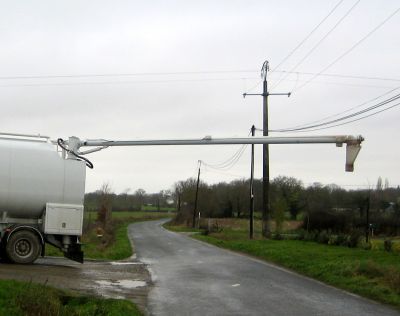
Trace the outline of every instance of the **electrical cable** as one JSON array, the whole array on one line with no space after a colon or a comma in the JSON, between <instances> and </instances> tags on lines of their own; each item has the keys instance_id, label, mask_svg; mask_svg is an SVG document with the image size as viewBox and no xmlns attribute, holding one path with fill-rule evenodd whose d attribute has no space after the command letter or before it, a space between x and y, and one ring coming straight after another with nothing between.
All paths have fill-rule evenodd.
<instances>
[{"instance_id":1,"label":"electrical cable","mask_svg":"<svg viewBox=\"0 0 400 316\"><path fill-rule=\"evenodd\" d=\"M229 165L231 164L232 160L236 159L237 155L239 155L245 145L242 145L239 149L239 150L234 153L234 155L229 158L225 161L217 164L211 164L208 166L212 166L218 168L224 168L224 166ZM205 163L204 161L203 163Z\"/></svg>"},{"instance_id":2,"label":"electrical cable","mask_svg":"<svg viewBox=\"0 0 400 316\"><path fill-rule=\"evenodd\" d=\"M398 99L400 99L400 94L397 94L397 95L371 106L367 108L354 113L352 113L343 117L341 117L337 119L322 123L302 127L294 128L279 129L275 130L269 130L272 132L295 132L303 130L309 130L316 127L319 127L332 124L341 121L346 120L351 118L365 113L376 109L385 105Z\"/></svg>"},{"instance_id":3,"label":"electrical cable","mask_svg":"<svg viewBox=\"0 0 400 316\"><path fill-rule=\"evenodd\" d=\"M400 11L400 8L398 8L368 33L363 37L347 50L329 64L319 72L316 74L305 83L296 89L295 91L297 91L301 89L321 74L330 68L347 55L363 42L365 40L369 37L374 33L386 23L396 14Z\"/></svg>"},{"instance_id":4,"label":"electrical cable","mask_svg":"<svg viewBox=\"0 0 400 316\"><path fill-rule=\"evenodd\" d=\"M194 72L187 72L171 73L167 72L163 73L137 73L103 74L88 74L66 75L54 75L32 76L16 76L0 77L0 80L29 79L52 79L65 78L106 77L148 76L165 75L165 76L172 75L200 74L228 73L253 73L258 71L257 69L243 71L237 70L214 71ZM400 81L400 79L392 78L379 77L363 76L359 76L343 74L336 74L324 73L319 76L333 77L348 78L352 79L375 80L396 81ZM283 69L284 70L274 70L270 72L279 73L299 74L310 75L314 75L317 73L311 72L291 71ZM239 79L255 79L253 78L246 78L240 77Z\"/></svg>"},{"instance_id":5,"label":"electrical cable","mask_svg":"<svg viewBox=\"0 0 400 316\"><path fill-rule=\"evenodd\" d=\"M157 83L171 83L180 82L178 83L187 82L195 82L218 81L231 81L247 79L259 79L254 77L252 78L245 78L242 77L238 78L215 78L193 79L187 79L153 80L147 80L125 81L104 81L80 82L48 83L24 83L8 84L0 85L0 87L20 87L51 86L67 86L88 85L98 85L121 84L133 84L152 83L150 84Z\"/></svg>"},{"instance_id":6,"label":"electrical cable","mask_svg":"<svg viewBox=\"0 0 400 316\"><path fill-rule=\"evenodd\" d=\"M207 169L207 168L206 166L205 173L212 173L221 174L227 176L229 176L237 178L246 178L242 175L234 174L225 172L223 171L211 170Z\"/></svg>"},{"instance_id":7,"label":"electrical cable","mask_svg":"<svg viewBox=\"0 0 400 316\"><path fill-rule=\"evenodd\" d=\"M246 144L244 145L242 145L238 151L231 157L225 162L220 164L214 164L216 165L205 163L207 162L202 161L204 165L210 168L217 170L229 170L235 166L242 156L244 152L248 145Z\"/></svg>"},{"instance_id":8,"label":"electrical cable","mask_svg":"<svg viewBox=\"0 0 400 316\"><path fill-rule=\"evenodd\" d=\"M295 66L290 70L291 72L297 69L322 43L341 23L353 10L360 2L362 0L357 0L346 12L337 22L317 43L311 48ZM271 89L273 89L279 85L283 80L287 78L288 74L286 74L283 78L274 85Z\"/></svg>"},{"instance_id":9,"label":"electrical cable","mask_svg":"<svg viewBox=\"0 0 400 316\"><path fill-rule=\"evenodd\" d=\"M170 72L153 72L131 73L120 73L98 74L92 74L58 75L43 75L21 76L0 76L0 80L10 80L33 79L48 79L71 78L84 78L107 77L121 77L144 76L153 76L186 75L211 74L217 74L240 73L250 73L256 70L222 70L220 71L192 71Z\"/></svg>"},{"instance_id":10,"label":"electrical cable","mask_svg":"<svg viewBox=\"0 0 400 316\"><path fill-rule=\"evenodd\" d=\"M346 78L351 79L370 80L391 81L400 82L400 79L394 78L379 77L367 76L350 75L344 74L320 73L319 76L324 77L331 77ZM273 72L284 73L294 74L309 75L315 75L318 73L310 72L306 72L296 71L292 72L287 70L277 70Z\"/></svg>"},{"instance_id":11,"label":"electrical cable","mask_svg":"<svg viewBox=\"0 0 400 316\"><path fill-rule=\"evenodd\" d=\"M231 157L224 161L220 163L216 164L209 164L203 161L202 160L203 165L207 166L210 168L217 170L228 170L232 168L239 160L243 154L248 145L249 144L243 144ZM251 136L251 128L250 131L248 135L246 136Z\"/></svg>"},{"instance_id":12,"label":"electrical cable","mask_svg":"<svg viewBox=\"0 0 400 316\"><path fill-rule=\"evenodd\" d=\"M271 72L273 72L278 68L292 56L294 52L298 50L311 36L333 13L339 6L344 0L340 0L326 16L319 22L303 40L293 49L290 52Z\"/></svg>"},{"instance_id":13,"label":"electrical cable","mask_svg":"<svg viewBox=\"0 0 400 316\"><path fill-rule=\"evenodd\" d=\"M0 84L0 88L19 87L30 87L63 86L73 86L96 85L114 85L147 84L166 84L175 83L206 82L215 81L213 82L224 81L236 81L245 79L248 80L254 80L259 78L253 77L249 77L245 78L241 77L239 78L215 78L193 79L155 80L146 80L124 81L98 81L76 82L69 82L47 83L22 83L4 84ZM350 86L368 87L379 88L387 88L387 86L382 86L362 84L356 84L336 82L314 81L320 84L324 84ZM295 79L290 79L286 78L281 80L289 81L300 82L306 82L306 80L300 80L298 76L303 73L299 72L291 72L297 75ZM356 77L360 79L378 80L393 81L400 82L400 79L383 78L377 79L370 78ZM262 80L258 80L256 84L246 91L245 93L248 93L252 91L262 83ZM296 90L296 84L292 91ZM270 81L274 82L274 79L270 79ZM338 75L337 77L342 77Z\"/></svg>"},{"instance_id":14,"label":"electrical cable","mask_svg":"<svg viewBox=\"0 0 400 316\"><path fill-rule=\"evenodd\" d=\"M354 87L363 87L374 88L383 89L392 88L395 86L381 85L368 84L358 83L352 83L344 82L330 81L314 80L314 81L310 83L314 84L333 85L345 86ZM306 82L306 80L302 80L297 77L296 78L296 79L287 78L283 80L289 82L298 82L297 86L302 82ZM275 82L275 80L271 79L270 78L269 82ZM297 88L292 88L290 92L291 93ZM294 72L294 74L299 74L295 72Z\"/></svg>"},{"instance_id":15,"label":"electrical cable","mask_svg":"<svg viewBox=\"0 0 400 316\"><path fill-rule=\"evenodd\" d=\"M93 169L94 166L92 162L88 159L84 157L77 154L71 150L66 147L65 147L64 143L65 144L64 140L62 138L58 138L57 141L57 143L62 149L78 158L79 159L77 160L84 161L87 167L91 169Z\"/></svg>"},{"instance_id":16,"label":"electrical cable","mask_svg":"<svg viewBox=\"0 0 400 316\"><path fill-rule=\"evenodd\" d=\"M246 94L252 91L261 84L263 80L259 80L256 84L246 91L243 93Z\"/></svg>"},{"instance_id":17,"label":"electrical cable","mask_svg":"<svg viewBox=\"0 0 400 316\"><path fill-rule=\"evenodd\" d=\"M290 128L285 128L285 130L290 129L302 127L311 125L312 124L319 123L331 118L336 117L345 113L351 112L350 111L363 106L374 101L399 89L400 89L400 87L396 87L396 88L390 90L383 94L373 98L369 100L357 105L350 108L344 111L336 113L337 114L330 115L317 120L306 123L300 125L294 126Z\"/></svg>"},{"instance_id":18,"label":"electrical cable","mask_svg":"<svg viewBox=\"0 0 400 316\"><path fill-rule=\"evenodd\" d=\"M346 125L354 122L359 121L366 118L376 115L380 113L388 110L400 105L400 103L398 103L391 106L381 110L375 112L365 116L346 122L330 126L326 127L319 128L315 129L303 130L297 132L301 132L316 131L323 130L335 127L340 126Z\"/></svg>"}]
</instances>

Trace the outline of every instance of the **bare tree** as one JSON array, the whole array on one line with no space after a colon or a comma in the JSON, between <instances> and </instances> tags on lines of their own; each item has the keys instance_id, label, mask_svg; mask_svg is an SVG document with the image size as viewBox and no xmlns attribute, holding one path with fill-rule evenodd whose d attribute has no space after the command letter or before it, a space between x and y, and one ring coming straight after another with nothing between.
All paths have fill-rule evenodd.
<instances>
[{"instance_id":1,"label":"bare tree","mask_svg":"<svg viewBox=\"0 0 400 316\"><path fill-rule=\"evenodd\" d=\"M100 222L104 229L106 229L108 224L111 220L112 212L112 191L111 186L108 182L104 182L106 183L103 183L99 191L100 191L100 200L98 212L98 221Z\"/></svg>"}]
</instances>

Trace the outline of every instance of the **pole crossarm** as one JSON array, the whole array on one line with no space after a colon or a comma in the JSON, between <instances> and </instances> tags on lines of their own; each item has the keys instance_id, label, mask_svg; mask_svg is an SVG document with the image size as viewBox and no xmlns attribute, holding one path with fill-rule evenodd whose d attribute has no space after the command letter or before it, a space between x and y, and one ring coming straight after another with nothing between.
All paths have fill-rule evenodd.
<instances>
[{"instance_id":1,"label":"pole crossarm","mask_svg":"<svg viewBox=\"0 0 400 316\"><path fill-rule=\"evenodd\" d=\"M247 96L267 96L274 95L272 96L280 95L278 96L283 95L285 95L289 97L291 96L291 92L287 92L289 93L264 93L266 94L262 93L243 93L243 97L245 98Z\"/></svg>"}]
</instances>

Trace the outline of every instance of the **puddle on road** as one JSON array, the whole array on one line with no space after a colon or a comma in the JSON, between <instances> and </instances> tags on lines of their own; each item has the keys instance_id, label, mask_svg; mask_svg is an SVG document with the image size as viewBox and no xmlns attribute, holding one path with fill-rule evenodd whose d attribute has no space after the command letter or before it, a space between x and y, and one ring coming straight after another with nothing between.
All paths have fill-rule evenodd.
<instances>
[{"instance_id":1,"label":"puddle on road","mask_svg":"<svg viewBox=\"0 0 400 316\"><path fill-rule=\"evenodd\" d=\"M108 280L99 280L95 282L101 286L107 288L122 287L126 289L132 289L140 287L144 287L148 284L144 281L128 280L106 281Z\"/></svg>"},{"instance_id":2,"label":"puddle on road","mask_svg":"<svg viewBox=\"0 0 400 316\"><path fill-rule=\"evenodd\" d=\"M139 262L110 262L111 265L140 265L143 263Z\"/></svg>"}]
</instances>

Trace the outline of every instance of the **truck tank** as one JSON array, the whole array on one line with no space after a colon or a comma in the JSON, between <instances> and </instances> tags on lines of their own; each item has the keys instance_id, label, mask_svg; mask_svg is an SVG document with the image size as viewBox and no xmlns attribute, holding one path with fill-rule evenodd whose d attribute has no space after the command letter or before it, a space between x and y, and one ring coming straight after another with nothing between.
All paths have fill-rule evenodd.
<instances>
[{"instance_id":1,"label":"truck tank","mask_svg":"<svg viewBox=\"0 0 400 316\"><path fill-rule=\"evenodd\" d=\"M78 204L83 205L85 186L85 162L69 159L63 159L57 151L57 147L48 141L31 139L0 138L0 218L5 211L8 217L15 218L26 218L37 219L42 215L47 203Z\"/></svg>"}]
</instances>

